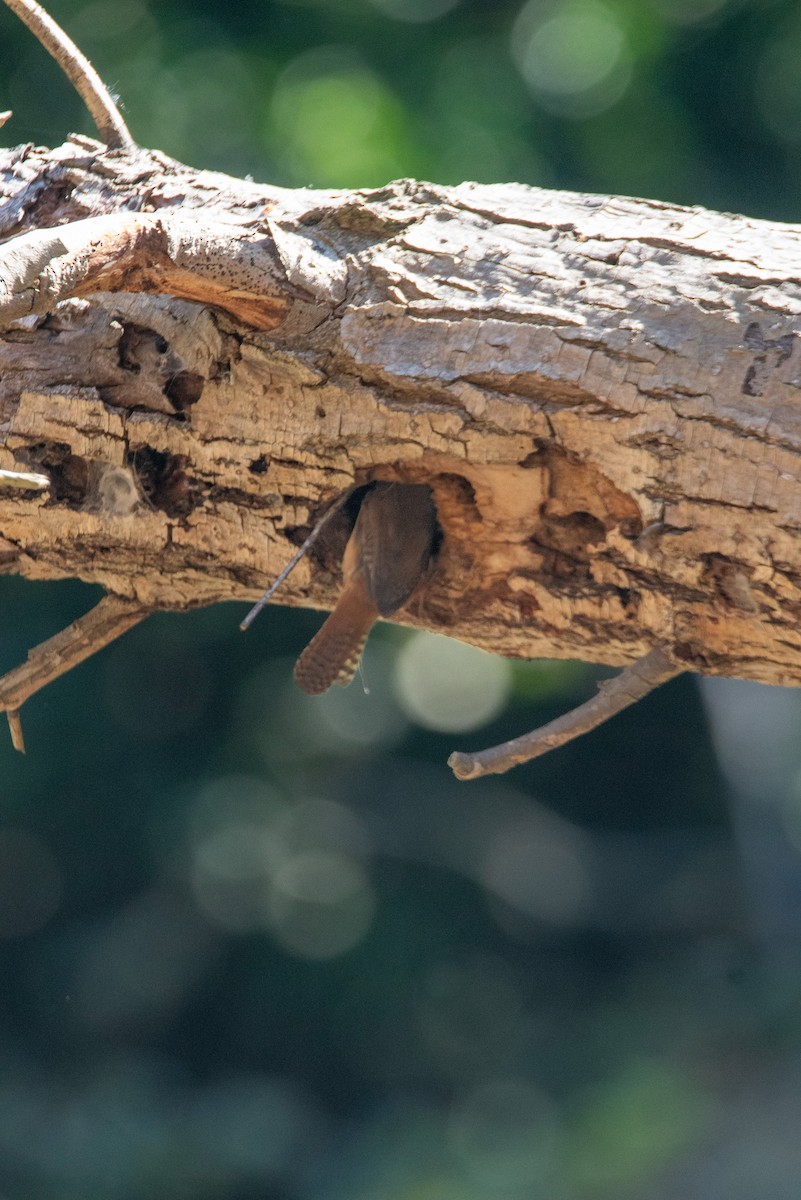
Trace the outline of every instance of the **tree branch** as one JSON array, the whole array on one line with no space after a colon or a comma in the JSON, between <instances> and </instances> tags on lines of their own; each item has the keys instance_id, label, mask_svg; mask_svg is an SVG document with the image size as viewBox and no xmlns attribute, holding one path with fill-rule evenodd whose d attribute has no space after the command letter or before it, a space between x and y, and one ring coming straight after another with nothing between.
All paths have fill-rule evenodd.
<instances>
[{"instance_id":1,"label":"tree branch","mask_svg":"<svg viewBox=\"0 0 801 1200\"><path fill-rule=\"evenodd\" d=\"M532 760L592 730L619 712L635 703L662 684L684 672L685 668L674 663L662 647L656 647L645 656L610 679L600 682L598 695L564 715L527 734L502 744L477 753L453 752L447 762L459 780L475 779L487 774L501 774L515 766Z\"/></svg>"},{"instance_id":2,"label":"tree branch","mask_svg":"<svg viewBox=\"0 0 801 1200\"><path fill-rule=\"evenodd\" d=\"M5 0L6 4L25 24L62 69L85 103L102 139L110 149L135 147L135 143L106 87L89 61L61 28L35 0Z\"/></svg>"},{"instance_id":3,"label":"tree branch","mask_svg":"<svg viewBox=\"0 0 801 1200\"><path fill-rule=\"evenodd\" d=\"M83 140L53 153L0 154L5 200L0 219L0 301L4 322L19 321L0 341L0 467L49 473L55 482L47 502L2 502L0 528L22 573L40 578L76 574L117 594L136 592L154 607L184 608L221 599L256 600L309 532L312 511L347 487L380 479L431 485L444 537L436 569L416 609L402 618L514 657L567 657L626 666L662 639L678 645L688 669L788 683L801 681L801 418L797 401L801 340L795 330L801 233L793 227L631 199L599 199L511 186L439 188L407 181L360 193L291 192L192 171L144 150L110 160ZM337 565L322 541L284 586L285 603L332 606ZM120 467L132 470L143 501L125 521L103 511L97 477ZM158 212L140 211L149 196Z\"/></svg>"},{"instance_id":4,"label":"tree branch","mask_svg":"<svg viewBox=\"0 0 801 1200\"><path fill-rule=\"evenodd\" d=\"M148 150L111 157L84 137L54 151L0 152L0 303L8 331L0 333L0 469L49 476L46 494L0 487L0 569L40 579L77 576L146 607L182 610L223 600L254 601L304 541L324 500L379 479L430 486L443 536L435 568L401 620L513 657L564 657L627 666L660 642L689 670L788 684L801 683L801 469L799 228L645 201L590 197L511 186L438 187L406 180L367 192L288 191L188 169ZM349 519L340 511L284 585L287 604L331 608ZM125 478L125 504L112 504L110 483Z\"/></svg>"},{"instance_id":5,"label":"tree branch","mask_svg":"<svg viewBox=\"0 0 801 1200\"><path fill-rule=\"evenodd\" d=\"M31 696L143 620L150 611L131 601L111 595L105 597L88 613L54 636L29 651L26 661L0 677L0 712L6 712L14 747L21 752L25 750L19 711L24 702Z\"/></svg>"}]
</instances>

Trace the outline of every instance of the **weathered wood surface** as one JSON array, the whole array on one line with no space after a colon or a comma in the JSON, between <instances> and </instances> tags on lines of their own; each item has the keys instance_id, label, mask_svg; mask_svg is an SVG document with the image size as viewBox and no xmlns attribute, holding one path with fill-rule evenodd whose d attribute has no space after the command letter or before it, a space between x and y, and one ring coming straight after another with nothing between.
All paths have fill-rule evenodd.
<instances>
[{"instance_id":1,"label":"weathered wood surface","mask_svg":"<svg viewBox=\"0 0 801 1200\"><path fill-rule=\"evenodd\" d=\"M54 481L46 496L0 490L0 569L37 578L80 577L146 605L183 608L225 599L252 600L281 567L324 503L355 481L395 479L432 485L445 538L435 572L404 618L507 655L630 662L662 640L692 669L783 683L801 682L801 228L646 201L570 194L509 185L441 188L405 180L368 193L288 191L191 170L152 152L109 152L81 137L52 152L28 148L0 153L0 468L44 469ZM281 590L283 603L331 607L346 516Z\"/></svg>"}]
</instances>

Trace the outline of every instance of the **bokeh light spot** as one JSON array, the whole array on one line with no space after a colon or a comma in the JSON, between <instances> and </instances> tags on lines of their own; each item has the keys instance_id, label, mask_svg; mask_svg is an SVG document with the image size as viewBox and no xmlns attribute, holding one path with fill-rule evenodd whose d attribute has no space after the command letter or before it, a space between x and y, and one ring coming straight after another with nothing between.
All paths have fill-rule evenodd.
<instances>
[{"instance_id":1,"label":"bokeh light spot","mask_svg":"<svg viewBox=\"0 0 801 1200\"><path fill-rule=\"evenodd\" d=\"M365 674L370 692L366 694L359 675L347 688L335 686L322 696L307 696L299 690L292 679L293 659L276 659L259 667L242 687L236 725L240 736L271 769L277 763L308 762L311 757L326 755L342 758L360 757L400 743L408 728L408 721L395 699L390 684L395 659L387 646L371 640L366 650Z\"/></svg>"},{"instance_id":2,"label":"bokeh light spot","mask_svg":"<svg viewBox=\"0 0 801 1200\"><path fill-rule=\"evenodd\" d=\"M241 1074L216 1082L200 1091L190 1112L188 1129L204 1153L211 1151L214 1159L229 1168L235 1176L257 1180L287 1172L304 1145L308 1145L320 1121L319 1116L296 1082L276 1077Z\"/></svg>"},{"instance_id":3,"label":"bokeh light spot","mask_svg":"<svg viewBox=\"0 0 801 1200\"><path fill-rule=\"evenodd\" d=\"M193 838L198 840L230 824L251 824L267 828L286 811L287 803L275 788L256 775L238 774L228 774L209 781L197 791L190 813L190 831Z\"/></svg>"},{"instance_id":4,"label":"bokeh light spot","mask_svg":"<svg viewBox=\"0 0 801 1200\"><path fill-rule=\"evenodd\" d=\"M468 960L440 963L428 972L417 990L417 1016L429 1053L455 1078L475 1078L477 1071L485 1071L505 1052L518 1050L524 1025L524 1009L519 989L508 966L502 959L487 955L477 955Z\"/></svg>"},{"instance_id":5,"label":"bokeh light spot","mask_svg":"<svg viewBox=\"0 0 801 1200\"><path fill-rule=\"evenodd\" d=\"M261 926L263 898L271 868L280 860L280 851L269 831L262 826L250 824L229 824L209 836L197 847L192 881L195 898L202 910L217 924L232 931L243 931Z\"/></svg>"},{"instance_id":6,"label":"bokeh light spot","mask_svg":"<svg viewBox=\"0 0 801 1200\"><path fill-rule=\"evenodd\" d=\"M726 7L730 0L650 0L653 5L671 22L678 25L700 24L708 20Z\"/></svg>"},{"instance_id":7,"label":"bokeh light spot","mask_svg":"<svg viewBox=\"0 0 801 1200\"><path fill-rule=\"evenodd\" d=\"M147 6L139 0L96 0L96 2L80 7L71 19L70 30L71 36L81 45L84 36L98 42L123 40L133 35L138 39L144 28L149 32L157 25L147 10Z\"/></svg>"},{"instance_id":8,"label":"bokeh light spot","mask_svg":"<svg viewBox=\"0 0 801 1200\"><path fill-rule=\"evenodd\" d=\"M198 792L190 812L189 831L192 887L196 903L213 922L230 931L244 931L262 926L264 896L269 875L283 860L287 850L278 826L288 805L274 788L255 776L231 774L208 782Z\"/></svg>"},{"instance_id":9,"label":"bokeh light spot","mask_svg":"<svg viewBox=\"0 0 801 1200\"><path fill-rule=\"evenodd\" d=\"M549 924L568 925L581 922L590 895L590 885L583 859L586 849L579 833L566 822L536 813L510 820L497 830L488 847L482 870L483 885L492 893L523 912Z\"/></svg>"},{"instance_id":10,"label":"bokeh light spot","mask_svg":"<svg viewBox=\"0 0 801 1200\"><path fill-rule=\"evenodd\" d=\"M334 957L358 941L369 926L375 904L362 860L370 853L370 840L363 822L348 806L321 797L290 804L282 800L267 784L248 776L231 776L213 781L200 790L190 822L191 885L196 903L207 917L227 931L242 932L267 927L294 952L313 958Z\"/></svg>"},{"instance_id":11,"label":"bokeh light spot","mask_svg":"<svg viewBox=\"0 0 801 1200\"><path fill-rule=\"evenodd\" d=\"M208 926L182 897L154 888L108 919L101 928L87 935L87 948L76 978L74 990L76 1008L87 1024L107 1030L138 1024L158 1024L168 1016L197 982L214 953L216 943Z\"/></svg>"},{"instance_id":12,"label":"bokeh light spot","mask_svg":"<svg viewBox=\"0 0 801 1200\"><path fill-rule=\"evenodd\" d=\"M506 704L511 678L509 665L505 660L453 640L425 633L416 633L409 638L399 655L395 678L396 692L402 707L409 717L422 727L445 732L464 732L479 727L497 716Z\"/></svg>"},{"instance_id":13,"label":"bokeh light spot","mask_svg":"<svg viewBox=\"0 0 801 1200\"><path fill-rule=\"evenodd\" d=\"M372 0L373 5L387 16L395 19L412 23L422 23L434 20L455 8L461 0Z\"/></svg>"},{"instance_id":14,"label":"bokeh light spot","mask_svg":"<svg viewBox=\"0 0 801 1200\"><path fill-rule=\"evenodd\" d=\"M294 853L309 849L334 849L362 857L371 849L369 835L363 821L353 810L341 803L319 798L313 798L298 803L288 808L278 827L282 842Z\"/></svg>"},{"instance_id":15,"label":"bokeh light spot","mask_svg":"<svg viewBox=\"0 0 801 1200\"><path fill-rule=\"evenodd\" d=\"M469 1173L491 1188L518 1188L536 1183L548 1174L553 1164L559 1123L555 1107L544 1094L527 1081L515 1078L489 1080L464 1095L454 1108L450 1124L450 1142L455 1153Z\"/></svg>"},{"instance_id":16,"label":"bokeh light spot","mask_svg":"<svg viewBox=\"0 0 801 1200\"><path fill-rule=\"evenodd\" d=\"M375 898L366 870L357 860L335 851L309 850L287 858L275 876L267 901L266 915L275 938L294 954L310 959L325 960L337 957L356 946L369 930L375 912Z\"/></svg>"},{"instance_id":17,"label":"bokeh light spot","mask_svg":"<svg viewBox=\"0 0 801 1200\"><path fill-rule=\"evenodd\" d=\"M406 114L402 105L380 78L346 50L330 47L305 53L290 63L276 84L270 112L281 154L290 172L299 183L323 186L376 186L403 173L411 153L411 144L406 132Z\"/></svg>"},{"instance_id":18,"label":"bokeh light spot","mask_svg":"<svg viewBox=\"0 0 801 1200\"><path fill-rule=\"evenodd\" d=\"M638 1058L627 1063L617 1076L588 1091L585 1110L579 1116L574 1134L570 1168L580 1193L588 1186L604 1194L614 1194L625 1188L632 1194L664 1164L676 1159L704 1136L708 1120L708 1100L702 1089L680 1064L661 1059Z\"/></svg>"},{"instance_id":19,"label":"bokeh light spot","mask_svg":"<svg viewBox=\"0 0 801 1200\"><path fill-rule=\"evenodd\" d=\"M314 707L316 719L328 733L327 742L336 748L345 742L354 748L394 744L401 740L408 727L389 689L378 686L377 673L381 669L371 648L366 677L368 691L362 686L359 673L348 687L335 686L323 695L306 702ZM323 732L318 729L319 741L323 742Z\"/></svg>"},{"instance_id":20,"label":"bokeh light spot","mask_svg":"<svg viewBox=\"0 0 801 1200\"><path fill-rule=\"evenodd\" d=\"M622 95L630 79L630 58L624 31L617 15L596 0L568 0L564 3L543 4L541 0L529 0L515 22L512 39L512 54L524 79L544 106L563 116L585 117L604 111Z\"/></svg>"},{"instance_id":21,"label":"bokeh light spot","mask_svg":"<svg viewBox=\"0 0 801 1200\"><path fill-rule=\"evenodd\" d=\"M754 88L754 101L764 124L774 138L789 145L797 145L801 140L801 73L798 66L801 52L801 26L797 26L784 37L775 39L767 44L757 64Z\"/></svg>"}]
</instances>

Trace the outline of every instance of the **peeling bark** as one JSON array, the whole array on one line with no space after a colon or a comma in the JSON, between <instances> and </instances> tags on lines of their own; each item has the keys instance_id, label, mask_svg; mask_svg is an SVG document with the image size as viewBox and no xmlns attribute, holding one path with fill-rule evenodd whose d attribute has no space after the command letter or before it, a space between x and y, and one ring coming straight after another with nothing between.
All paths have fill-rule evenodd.
<instances>
[{"instance_id":1,"label":"peeling bark","mask_svg":"<svg viewBox=\"0 0 801 1200\"><path fill-rule=\"evenodd\" d=\"M801 229L647 201L543 191L514 185L441 187L406 181L358 193L283 190L190 170L153 152L106 149L84 137L51 152L26 147L0 153L0 469L44 471L53 482L45 495L0 490L0 569L37 578L80 577L144 608L184 609L225 599L253 600L284 565L326 503L350 485L381 479L430 484L445 538L428 584L398 619L457 637L499 654L631 663L659 642L689 669L787 684L801 682L801 338ZM332 608L350 519L343 507L278 597L287 604Z\"/></svg>"}]
</instances>

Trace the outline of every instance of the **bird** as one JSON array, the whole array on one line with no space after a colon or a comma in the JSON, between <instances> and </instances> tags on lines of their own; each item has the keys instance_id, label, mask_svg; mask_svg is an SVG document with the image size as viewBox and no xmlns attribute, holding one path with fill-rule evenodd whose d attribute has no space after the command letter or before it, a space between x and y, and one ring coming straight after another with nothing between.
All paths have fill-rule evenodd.
<instances>
[{"instance_id":1,"label":"bird","mask_svg":"<svg viewBox=\"0 0 801 1200\"><path fill-rule=\"evenodd\" d=\"M422 582L435 551L439 534L436 512L431 490L427 485L377 482L365 493L343 557L343 587L333 611L299 657L294 670L295 682L302 691L312 695L322 694L335 683L347 685L356 671L365 642L375 621L392 615L406 603Z\"/></svg>"}]
</instances>

